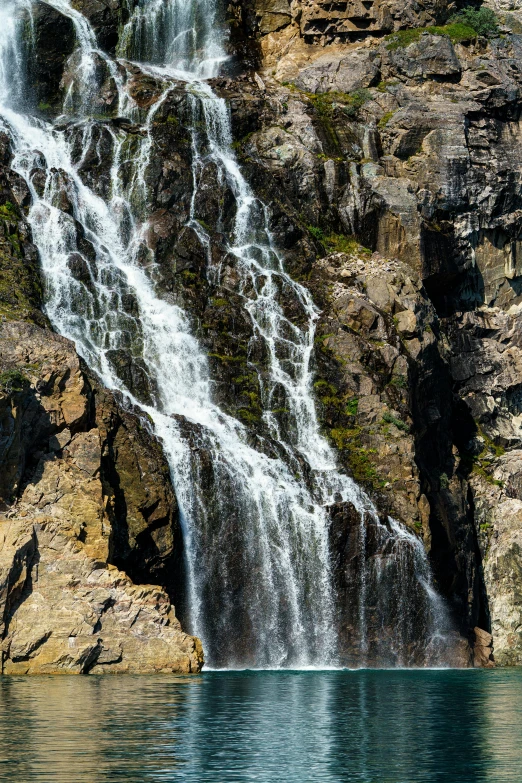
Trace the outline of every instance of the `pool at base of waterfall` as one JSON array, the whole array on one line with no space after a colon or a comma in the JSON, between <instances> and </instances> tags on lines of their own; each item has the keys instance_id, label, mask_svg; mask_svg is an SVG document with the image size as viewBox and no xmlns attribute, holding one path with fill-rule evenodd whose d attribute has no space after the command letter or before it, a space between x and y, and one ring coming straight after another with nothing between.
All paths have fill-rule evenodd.
<instances>
[{"instance_id":1,"label":"pool at base of waterfall","mask_svg":"<svg viewBox=\"0 0 522 783\"><path fill-rule=\"evenodd\" d=\"M451 783L519 783L522 779L522 670L409 670L206 672L200 676L113 677L0 677L0 780L15 783L97 783L102 781L212 783L280 782L289 783L437 783L442 780Z\"/></svg>"}]
</instances>

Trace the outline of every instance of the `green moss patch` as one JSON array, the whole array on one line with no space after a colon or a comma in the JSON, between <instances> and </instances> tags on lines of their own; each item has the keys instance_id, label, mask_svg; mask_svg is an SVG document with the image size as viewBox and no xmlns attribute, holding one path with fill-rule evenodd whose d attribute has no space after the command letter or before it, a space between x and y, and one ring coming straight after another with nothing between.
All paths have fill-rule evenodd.
<instances>
[{"instance_id":1,"label":"green moss patch","mask_svg":"<svg viewBox=\"0 0 522 783\"><path fill-rule=\"evenodd\" d=\"M453 43L461 43L473 40L477 37L478 33L475 29L468 24L460 21L456 21L444 26L434 26L426 28L416 28L400 30L386 37L388 42L386 48L390 51L395 51L401 48L405 48L411 44L417 42L421 37L423 33L427 33L438 36L448 36Z\"/></svg>"},{"instance_id":2,"label":"green moss patch","mask_svg":"<svg viewBox=\"0 0 522 783\"><path fill-rule=\"evenodd\" d=\"M382 421L388 424L392 424L400 430L405 432L409 432L409 426L404 422L400 419L395 416L388 411L383 414Z\"/></svg>"},{"instance_id":3,"label":"green moss patch","mask_svg":"<svg viewBox=\"0 0 522 783\"><path fill-rule=\"evenodd\" d=\"M361 246L355 237L351 235L339 234L330 232L326 232L318 226L307 225L307 229L314 238L323 244L328 253L339 252L350 254L371 254L370 250Z\"/></svg>"},{"instance_id":4,"label":"green moss patch","mask_svg":"<svg viewBox=\"0 0 522 783\"><path fill-rule=\"evenodd\" d=\"M378 124L378 128L380 129L384 129L395 114L395 109L384 114L382 118L379 120Z\"/></svg>"},{"instance_id":5,"label":"green moss patch","mask_svg":"<svg viewBox=\"0 0 522 783\"><path fill-rule=\"evenodd\" d=\"M372 459L375 450L366 448L361 442L360 436L362 431L360 427L352 428L334 428L329 431L329 437L339 451L344 452L346 458L354 479L358 482L367 485L374 489L378 489L382 487L383 483L380 479Z\"/></svg>"}]
</instances>

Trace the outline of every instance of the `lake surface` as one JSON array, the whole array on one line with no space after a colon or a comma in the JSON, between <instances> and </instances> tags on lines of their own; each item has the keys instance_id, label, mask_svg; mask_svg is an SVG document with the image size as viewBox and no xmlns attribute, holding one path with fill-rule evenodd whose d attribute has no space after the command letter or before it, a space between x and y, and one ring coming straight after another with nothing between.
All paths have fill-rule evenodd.
<instances>
[{"instance_id":1,"label":"lake surface","mask_svg":"<svg viewBox=\"0 0 522 783\"><path fill-rule=\"evenodd\" d=\"M211 783L258 781L262 783L343 783L348 780L369 783L477 783L481 781L522 783L522 670L473 671L362 671L338 672L208 672L198 677L0 677L0 780L15 783L94 783L101 781Z\"/></svg>"}]
</instances>

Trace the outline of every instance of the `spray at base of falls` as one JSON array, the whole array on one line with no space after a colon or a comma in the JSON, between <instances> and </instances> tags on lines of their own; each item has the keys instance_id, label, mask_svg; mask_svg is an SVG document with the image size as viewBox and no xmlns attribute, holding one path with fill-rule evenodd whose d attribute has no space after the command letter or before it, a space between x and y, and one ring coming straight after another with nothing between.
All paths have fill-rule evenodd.
<instances>
[{"instance_id":1,"label":"spray at base of falls","mask_svg":"<svg viewBox=\"0 0 522 783\"><path fill-rule=\"evenodd\" d=\"M184 530L190 631L201 636L209 665L265 668L339 665L340 594L332 569L330 505L346 504L357 511L357 568L350 594L350 609L360 664L372 646L367 629L394 614L405 617L394 662L431 661L431 641L445 633L446 620L430 581L426 558L420 542L393 522L382 524L369 499L354 482L337 469L335 454L320 433L312 392L311 363L318 312L307 289L289 278L268 227L268 209L253 194L233 154L228 106L204 80L216 75L225 57L214 0L138 2L121 36L117 61L100 51L87 20L64 0L47 0L49 5L73 20L78 46L71 59L72 76L64 99L64 117L54 124L22 114L10 89L9 72L14 63L22 74L21 12L31 15L31 0L11 0L0 14L0 119L14 146L13 166L31 188L32 204L29 216L46 283L46 311L57 332L75 341L78 351L107 387L119 390L151 417L169 459ZM207 358L194 334L194 325L187 312L156 291L154 256L147 242L147 175L153 153L155 121L173 91L182 89L190 118L193 188L189 221L207 257L209 279L221 273L209 254L209 234L198 219L196 198L203 173L211 165L234 198L234 217L226 233L226 252L238 277L238 294L266 357L262 394L266 449L253 448L247 427L215 404ZM106 128L113 149L109 191L104 198L82 178L82 158L100 127L91 117L97 92L107 78L117 92L117 114L143 125L131 158L123 132ZM163 85L159 96L146 113L133 102L127 84L131 67L140 69ZM123 356L148 391L139 395L121 370ZM283 432L272 410L276 395L283 396L288 420ZM385 559L369 551L368 520L387 552ZM282 288L291 299L300 317L288 318L280 301ZM423 653L414 657L407 651L413 635L422 636ZM423 609L412 607L409 593L413 590Z\"/></svg>"}]
</instances>

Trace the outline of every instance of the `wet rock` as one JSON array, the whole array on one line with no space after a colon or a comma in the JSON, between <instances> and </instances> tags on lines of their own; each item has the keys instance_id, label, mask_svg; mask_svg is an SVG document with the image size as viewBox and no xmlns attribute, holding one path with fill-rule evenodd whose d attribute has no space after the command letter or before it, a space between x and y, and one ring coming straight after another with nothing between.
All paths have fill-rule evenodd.
<instances>
[{"instance_id":1,"label":"wet rock","mask_svg":"<svg viewBox=\"0 0 522 783\"><path fill-rule=\"evenodd\" d=\"M105 51L113 53L117 45L121 25L125 24L134 5L134 0L129 1L125 0L72 0L71 5L86 16L96 33L100 47Z\"/></svg>"},{"instance_id":2,"label":"wet rock","mask_svg":"<svg viewBox=\"0 0 522 783\"><path fill-rule=\"evenodd\" d=\"M125 385L135 396L138 400L144 404L149 405L153 404L157 390L154 383L154 380L150 378L144 361L139 357L134 357L125 350L121 349L110 349L106 354L108 360L117 374L123 381Z\"/></svg>"},{"instance_id":3,"label":"wet rock","mask_svg":"<svg viewBox=\"0 0 522 783\"><path fill-rule=\"evenodd\" d=\"M329 509L332 521L329 532L334 583L339 609L337 620L341 660L347 666L396 665L434 665L438 661L461 660L461 653L454 649L457 635L453 633L450 623L444 624L419 578L423 568L427 571L427 564L413 536L398 535L386 520L379 520L370 511L360 514L350 502L336 503Z\"/></svg>"},{"instance_id":4,"label":"wet rock","mask_svg":"<svg viewBox=\"0 0 522 783\"><path fill-rule=\"evenodd\" d=\"M72 54L76 41L73 21L46 3L38 0L32 11L32 21L33 39L30 46L32 57L30 61L30 76L32 87L31 92L36 98L36 103L42 111L46 111L58 104L60 97L60 85L68 57Z\"/></svg>"},{"instance_id":5,"label":"wet rock","mask_svg":"<svg viewBox=\"0 0 522 783\"><path fill-rule=\"evenodd\" d=\"M22 318L44 325L47 320L41 311L42 297L42 286L36 249L32 243L28 224L24 214L27 203L26 186L18 175L8 169L6 165L0 165L0 315L3 319ZM4 137L3 142L4 158L7 162L10 157L10 142ZM0 145L3 139L0 135Z\"/></svg>"}]
</instances>

